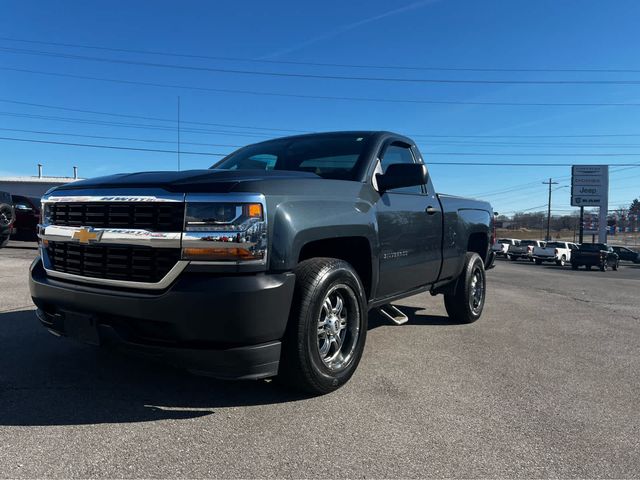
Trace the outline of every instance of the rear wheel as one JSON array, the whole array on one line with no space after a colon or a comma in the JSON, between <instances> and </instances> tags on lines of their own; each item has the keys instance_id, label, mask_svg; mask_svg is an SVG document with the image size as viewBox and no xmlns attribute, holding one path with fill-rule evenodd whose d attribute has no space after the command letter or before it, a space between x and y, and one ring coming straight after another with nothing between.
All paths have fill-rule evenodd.
<instances>
[{"instance_id":1,"label":"rear wheel","mask_svg":"<svg viewBox=\"0 0 640 480\"><path fill-rule=\"evenodd\" d=\"M366 297L360 279L351 265L342 260L331 258L315 258L301 262L295 270L296 284L288 328L285 336L279 374L279 379L292 388L316 394L329 393L346 383L356 370L364 348L367 330L367 318Z\"/></svg>"},{"instance_id":2,"label":"rear wheel","mask_svg":"<svg viewBox=\"0 0 640 480\"><path fill-rule=\"evenodd\" d=\"M9 240L9 235L2 237L0 237L0 248L2 248L6 246L8 244Z\"/></svg>"},{"instance_id":3,"label":"rear wheel","mask_svg":"<svg viewBox=\"0 0 640 480\"><path fill-rule=\"evenodd\" d=\"M618 260L613 264L612 269L613 271L617 271L619 267L619 260Z\"/></svg>"},{"instance_id":4,"label":"rear wheel","mask_svg":"<svg viewBox=\"0 0 640 480\"><path fill-rule=\"evenodd\" d=\"M606 259L602 261L600 265L600 270L602 271L606 271L608 266L607 260Z\"/></svg>"},{"instance_id":5,"label":"rear wheel","mask_svg":"<svg viewBox=\"0 0 640 480\"><path fill-rule=\"evenodd\" d=\"M565 266L566 262L566 256L564 255L562 255L560 259L556 261L556 265L561 266Z\"/></svg>"},{"instance_id":6,"label":"rear wheel","mask_svg":"<svg viewBox=\"0 0 640 480\"><path fill-rule=\"evenodd\" d=\"M465 257L465 266L457 281L455 289L453 293L444 295L444 301L445 307L450 319L456 323L470 323L474 322L480 318L484 306L486 295L486 278L483 261L477 253L468 252Z\"/></svg>"}]
</instances>

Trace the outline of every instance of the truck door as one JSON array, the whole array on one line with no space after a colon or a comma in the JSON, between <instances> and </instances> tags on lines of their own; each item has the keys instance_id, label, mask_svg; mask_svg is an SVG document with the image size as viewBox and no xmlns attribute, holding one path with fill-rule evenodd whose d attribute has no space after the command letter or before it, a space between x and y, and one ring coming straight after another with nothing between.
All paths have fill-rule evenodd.
<instances>
[{"instance_id":1,"label":"truck door","mask_svg":"<svg viewBox=\"0 0 640 480\"><path fill-rule=\"evenodd\" d=\"M376 205L380 251L379 258L379 282L376 296L381 297L410 290L436 281L438 276L441 263L442 215L440 204L429 181L429 185L400 188L387 191L381 195ZM388 144L382 148L374 177L374 187L378 188L375 178L376 173L384 173L389 165L397 163L413 163L421 161L408 144L396 141Z\"/></svg>"}]
</instances>

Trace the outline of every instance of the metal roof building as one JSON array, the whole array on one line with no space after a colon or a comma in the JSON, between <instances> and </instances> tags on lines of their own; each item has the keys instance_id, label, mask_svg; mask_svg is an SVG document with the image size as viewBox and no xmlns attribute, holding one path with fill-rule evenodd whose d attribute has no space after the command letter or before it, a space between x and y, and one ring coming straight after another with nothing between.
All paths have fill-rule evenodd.
<instances>
[{"instance_id":1,"label":"metal roof building","mask_svg":"<svg viewBox=\"0 0 640 480\"><path fill-rule=\"evenodd\" d=\"M53 187L62 185L79 179L71 177L0 177L0 191L4 191L14 195L19 195L35 197L40 197L48 190Z\"/></svg>"},{"instance_id":2,"label":"metal roof building","mask_svg":"<svg viewBox=\"0 0 640 480\"><path fill-rule=\"evenodd\" d=\"M15 195L19 195L35 197L40 197L48 190L53 187L69 183L80 179L77 175L77 167L73 168L74 177L42 176L42 164L38 164L38 176L12 176L0 177L0 190Z\"/></svg>"}]
</instances>

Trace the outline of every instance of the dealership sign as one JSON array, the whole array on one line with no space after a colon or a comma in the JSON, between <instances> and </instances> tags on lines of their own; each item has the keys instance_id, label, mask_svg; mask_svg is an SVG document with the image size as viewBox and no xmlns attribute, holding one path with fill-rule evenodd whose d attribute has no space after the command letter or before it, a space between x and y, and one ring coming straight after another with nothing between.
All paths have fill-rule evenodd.
<instances>
[{"instance_id":1,"label":"dealership sign","mask_svg":"<svg viewBox=\"0 0 640 480\"><path fill-rule=\"evenodd\" d=\"M572 170L571 205L587 207L606 205L608 198L608 165L574 165Z\"/></svg>"}]
</instances>

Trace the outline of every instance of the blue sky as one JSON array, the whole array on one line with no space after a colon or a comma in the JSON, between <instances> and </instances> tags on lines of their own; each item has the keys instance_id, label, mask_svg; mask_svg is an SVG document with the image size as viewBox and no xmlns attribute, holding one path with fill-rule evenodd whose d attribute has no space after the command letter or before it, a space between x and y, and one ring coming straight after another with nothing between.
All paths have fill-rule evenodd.
<instances>
[{"instance_id":1,"label":"blue sky","mask_svg":"<svg viewBox=\"0 0 640 480\"><path fill-rule=\"evenodd\" d=\"M253 75L116 63L141 62L222 69L342 76L464 80L546 81L555 80L640 81L638 17L640 5L637 1L417 1L229 2L163 1L57 2L4 0L0 12L0 137L167 150L176 149L177 96L181 96L181 150L224 154L239 145L296 132L353 129L387 129L414 136L422 150L439 192L486 197L500 213L531 209L546 204L546 187L540 182L549 176L568 186L570 167L534 167L437 165L433 162L558 163L640 163L640 156L594 157L587 153L640 153L640 106L511 106L385 102L303 98L309 96L464 102L551 103L640 103L640 84L533 84L384 82ZM33 175L40 161L48 175L68 175L76 164L84 177L130 171L176 169L175 153L127 151L0 140L0 175ZM611 208L640 196L640 168L611 167ZM56 45L50 43L257 60L384 66L396 68L355 68L255 62L144 54ZM208 167L217 157L182 154L182 169ZM554 212L569 213L569 188L554 193ZM517 69L583 69L638 70L634 72L522 72ZM50 73L145 83L179 85L175 88L54 76ZM479 69L505 69L511 71L409 70L401 66ZM303 96L297 97L219 92L205 89L234 90ZM152 118L146 119L55 109L43 106ZM614 137L541 137L584 134L630 135ZM103 58L109 62L63 57L59 54ZM577 155L528 157L521 153Z\"/></svg>"}]
</instances>

